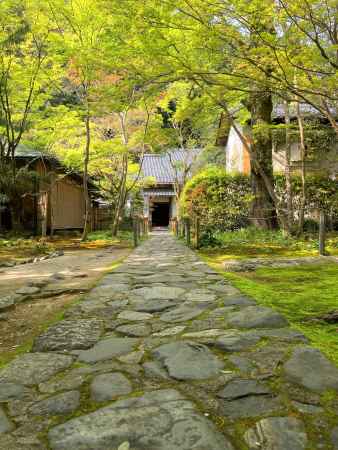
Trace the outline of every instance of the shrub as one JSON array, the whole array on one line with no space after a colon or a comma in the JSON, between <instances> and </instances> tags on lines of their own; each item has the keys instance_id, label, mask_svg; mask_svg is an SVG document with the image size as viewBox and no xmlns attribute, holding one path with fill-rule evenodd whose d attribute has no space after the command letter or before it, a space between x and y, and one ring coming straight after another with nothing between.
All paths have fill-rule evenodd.
<instances>
[{"instance_id":1,"label":"shrub","mask_svg":"<svg viewBox=\"0 0 338 450\"><path fill-rule=\"evenodd\" d=\"M187 183L183 192L181 200L181 208L183 215L189 217L198 216L200 220L202 232L205 239L212 239L212 235L215 231L236 230L248 224L249 209L252 198L250 187L250 183L248 177L241 175L229 175L222 169L214 167L209 167L196 175Z\"/></svg>"},{"instance_id":2,"label":"shrub","mask_svg":"<svg viewBox=\"0 0 338 450\"><path fill-rule=\"evenodd\" d=\"M238 230L249 225L249 217L250 205L253 198L251 193L249 177L242 175L231 175L226 173L224 169L216 167L209 167L193 177L186 185L181 198L181 210L184 216L192 218L198 215L201 226L201 246L210 246L217 245L224 239L219 235L225 232ZM307 194L305 210L306 220L303 230L314 232L318 228L317 217L318 209L323 208L330 217L330 226L332 230L338 222L338 182L323 176L308 175L306 188ZM301 180L299 176L294 176L292 180L295 220L300 206L301 192ZM286 204L285 176L281 175L275 175L275 190L281 204Z\"/></svg>"},{"instance_id":3,"label":"shrub","mask_svg":"<svg viewBox=\"0 0 338 450\"><path fill-rule=\"evenodd\" d=\"M329 179L328 177L315 175L310 175L306 177L306 204L305 213L309 216L314 210L323 209L329 214L338 215L338 181L334 179ZM292 176L292 185L294 200L294 208L296 212L299 208L301 190L302 188L300 176ZM285 177L282 175L275 175L275 186L276 192L281 201L286 202L286 198Z\"/></svg>"}]
</instances>

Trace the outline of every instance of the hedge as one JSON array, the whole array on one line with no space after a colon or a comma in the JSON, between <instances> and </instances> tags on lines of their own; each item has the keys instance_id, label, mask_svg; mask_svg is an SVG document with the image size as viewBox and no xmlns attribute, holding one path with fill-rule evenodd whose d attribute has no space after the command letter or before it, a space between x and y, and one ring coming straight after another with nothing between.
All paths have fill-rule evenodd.
<instances>
[{"instance_id":1,"label":"hedge","mask_svg":"<svg viewBox=\"0 0 338 450\"><path fill-rule=\"evenodd\" d=\"M248 224L249 209L252 199L250 184L248 177L241 175L232 176L226 173L225 170L217 168L209 168L200 172L187 182L181 198L181 210L184 216L191 217L195 215L199 217L202 228L209 231L228 230L232 230L240 228Z\"/></svg>"},{"instance_id":2,"label":"hedge","mask_svg":"<svg viewBox=\"0 0 338 450\"><path fill-rule=\"evenodd\" d=\"M224 169L212 167L204 170L193 177L186 185L181 198L181 210L186 217L199 216L202 228L205 232L226 231L231 231L248 225L250 206L253 198L251 193L249 177L242 175L231 175L226 173ZM308 176L306 180L307 197L305 214L310 217L316 209L323 208L335 221L338 216L338 181L322 176ZM281 202L286 204L285 176L277 175L275 179L275 191ZM292 181L294 196L293 202L295 213L299 209L301 188L301 179L297 176L293 176Z\"/></svg>"}]
</instances>

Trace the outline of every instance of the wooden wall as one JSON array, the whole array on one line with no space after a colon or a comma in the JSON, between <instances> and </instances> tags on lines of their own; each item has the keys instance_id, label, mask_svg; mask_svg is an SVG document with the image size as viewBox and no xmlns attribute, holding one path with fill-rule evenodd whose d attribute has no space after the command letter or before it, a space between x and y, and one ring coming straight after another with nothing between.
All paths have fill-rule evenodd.
<instances>
[{"instance_id":1,"label":"wooden wall","mask_svg":"<svg viewBox=\"0 0 338 450\"><path fill-rule=\"evenodd\" d=\"M54 183L51 191L50 200L50 226L53 230L72 229L83 229L84 213L85 208L83 194L83 189L81 185L77 184L67 177L64 177Z\"/></svg>"}]
</instances>

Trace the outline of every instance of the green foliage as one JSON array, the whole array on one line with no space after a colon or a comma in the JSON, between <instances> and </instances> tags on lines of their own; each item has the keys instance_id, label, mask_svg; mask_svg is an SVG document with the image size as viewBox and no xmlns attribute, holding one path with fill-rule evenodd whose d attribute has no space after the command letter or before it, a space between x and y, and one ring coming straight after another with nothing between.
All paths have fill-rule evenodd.
<instances>
[{"instance_id":1,"label":"green foliage","mask_svg":"<svg viewBox=\"0 0 338 450\"><path fill-rule=\"evenodd\" d=\"M158 103L161 113L165 114L166 122L162 128L161 133L166 135L169 147L179 147L183 146L187 148L201 147L211 142L215 142L218 122L218 118L222 109L214 102L200 89L196 83L185 81L177 81L168 85L167 89L163 93Z\"/></svg>"},{"instance_id":2,"label":"green foliage","mask_svg":"<svg viewBox=\"0 0 338 450\"><path fill-rule=\"evenodd\" d=\"M26 166L21 168L17 170L13 176L11 165L7 165L3 164L5 165L0 165L0 192L4 193L4 199L7 199L7 201L18 200L22 195L27 194L34 192L34 187L35 183L39 180L39 174L35 171L31 170Z\"/></svg>"},{"instance_id":3,"label":"green foliage","mask_svg":"<svg viewBox=\"0 0 338 450\"><path fill-rule=\"evenodd\" d=\"M3 0L0 7L0 158L9 152L12 156L24 133L33 126L42 109L54 90L58 87L61 72L59 58L53 53L53 35L50 31L51 27L51 20L44 12L40 2L33 0L28 1L10 0Z\"/></svg>"},{"instance_id":4,"label":"green foliage","mask_svg":"<svg viewBox=\"0 0 338 450\"><path fill-rule=\"evenodd\" d=\"M323 209L328 213L338 214L338 180L329 178L326 176L322 176L308 175L306 178L306 202L305 211L308 213L312 213L316 210ZM294 195L294 206L297 211L299 205L302 188L301 178L298 176L292 176L292 187ZM285 177L281 175L275 175L275 186L276 192L281 201L285 201L285 196L286 192L285 185Z\"/></svg>"},{"instance_id":5,"label":"green foliage","mask_svg":"<svg viewBox=\"0 0 338 450\"><path fill-rule=\"evenodd\" d=\"M318 256L318 233L311 229L301 238L284 234L281 230L262 230L251 226L235 231L217 231L212 234L212 238L208 242L204 241L202 244L206 249L201 251L203 255L208 255L211 250L210 247L213 247L212 253L214 258L221 262L227 259L240 259L264 257L272 258L275 257L287 257ZM333 255L338 255L338 236L335 232L328 234L327 241L327 251Z\"/></svg>"},{"instance_id":6,"label":"green foliage","mask_svg":"<svg viewBox=\"0 0 338 450\"><path fill-rule=\"evenodd\" d=\"M289 268L268 269L264 268L251 273L237 275L228 273L226 277L244 293L256 299L259 304L273 308L284 314L289 320L292 326L300 330L310 339L311 343L322 351L338 365L338 342L337 325L331 325L321 322L308 320L337 308L338 275L338 264L328 264L315 266L311 265L305 265Z\"/></svg>"},{"instance_id":7,"label":"green foliage","mask_svg":"<svg viewBox=\"0 0 338 450\"><path fill-rule=\"evenodd\" d=\"M2 252L6 253L7 250L15 250L19 254L27 254L30 256L44 255L45 254L52 253L56 248L50 243L43 240L31 239L27 239L13 235L12 238L10 235L6 235L6 237L2 239L0 237L0 256Z\"/></svg>"},{"instance_id":8,"label":"green foliage","mask_svg":"<svg viewBox=\"0 0 338 450\"><path fill-rule=\"evenodd\" d=\"M306 161L314 161L324 157L328 157L330 152L334 151L337 147L337 136L332 127L317 118L307 116L304 122L304 141L306 148ZM286 144L286 131L287 129L290 142L299 145L300 139L299 129L297 123L293 122L289 125L280 124L278 125L273 125L271 129L275 147L284 149ZM290 114L294 115L295 114L290 106Z\"/></svg>"},{"instance_id":9,"label":"green foliage","mask_svg":"<svg viewBox=\"0 0 338 450\"><path fill-rule=\"evenodd\" d=\"M127 230L121 230L116 237L112 237L112 234L111 230L101 230L88 233L86 241L88 242L105 243L105 245L113 245L122 244L131 245L133 238L132 232Z\"/></svg>"},{"instance_id":10,"label":"green foliage","mask_svg":"<svg viewBox=\"0 0 338 450\"><path fill-rule=\"evenodd\" d=\"M181 204L183 215L191 217L196 216L200 217L202 235L201 240L202 246L223 246L227 244L227 230L233 231L248 225L250 204L253 198L250 192L250 181L248 177L240 175L230 175L220 168L209 167L196 175L187 183L182 195ZM313 215L322 207L331 217L334 223L337 218L338 206L338 181L322 176L307 176L307 193L305 211L306 215ZM247 239L268 242L269 238L267 232L251 228L242 230L231 238ZM292 179L294 208L295 212L299 210L302 186L300 177L294 175ZM278 174L275 178L275 187L278 198L281 203L286 201L285 177ZM279 239L285 240L281 232L271 232L271 238L275 243ZM315 231L308 221L309 231Z\"/></svg>"},{"instance_id":11,"label":"green foliage","mask_svg":"<svg viewBox=\"0 0 338 450\"><path fill-rule=\"evenodd\" d=\"M210 167L195 175L186 185L182 195L181 204L184 215L192 217L199 216L203 232L207 235L216 231L233 230L240 228L248 223L249 208L252 198L250 191L250 183L247 177L240 175L229 175L222 169L214 167Z\"/></svg>"}]
</instances>

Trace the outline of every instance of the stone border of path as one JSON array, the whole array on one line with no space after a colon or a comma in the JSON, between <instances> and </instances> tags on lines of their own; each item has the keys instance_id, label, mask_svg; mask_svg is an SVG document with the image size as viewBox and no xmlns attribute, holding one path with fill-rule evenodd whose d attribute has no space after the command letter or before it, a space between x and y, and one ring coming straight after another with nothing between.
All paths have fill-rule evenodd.
<instances>
[{"instance_id":1,"label":"stone border of path","mask_svg":"<svg viewBox=\"0 0 338 450\"><path fill-rule=\"evenodd\" d=\"M64 255L64 251L62 250L57 250L53 252L46 255L41 256L37 257L32 257L24 259L20 261L0 261L0 269L9 268L10 268L14 267L18 265L33 264L42 261L50 259L53 259Z\"/></svg>"},{"instance_id":2,"label":"stone border of path","mask_svg":"<svg viewBox=\"0 0 338 450\"><path fill-rule=\"evenodd\" d=\"M338 449L338 369L318 350L311 347L301 333L288 327L286 319L273 309L262 307L226 282L224 278L201 261L196 254L168 234L154 235L133 252L117 269L107 275L87 294L82 302L69 309L64 320L50 327L35 340L32 352L20 356L0 370L0 450L116 450L123 444L133 450L237 450L245 448L252 450L281 450Z\"/></svg>"},{"instance_id":3,"label":"stone border of path","mask_svg":"<svg viewBox=\"0 0 338 450\"><path fill-rule=\"evenodd\" d=\"M223 270L229 272L239 272L254 271L258 269L263 267L276 268L281 268L292 267L306 264L311 265L325 264L330 262L334 263L338 263L338 258L333 256L318 256L318 257L280 258L253 258L242 260L228 260L223 263Z\"/></svg>"}]
</instances>

